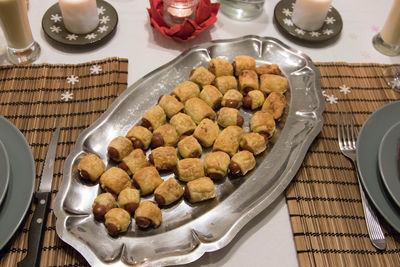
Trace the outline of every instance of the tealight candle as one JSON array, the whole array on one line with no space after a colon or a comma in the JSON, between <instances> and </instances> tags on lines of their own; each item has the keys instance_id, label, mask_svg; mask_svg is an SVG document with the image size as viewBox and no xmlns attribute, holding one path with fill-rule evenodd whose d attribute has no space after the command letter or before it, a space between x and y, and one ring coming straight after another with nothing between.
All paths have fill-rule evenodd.
<instances>
[{"instance_id":1,"label":"tealight candle","mask_svg":"<svg viewBox=\"0 0 400 267\"><path fill-rule=\"evenodd\" d=\"M187 18L194 19L195 15L195 9L197 4L197 0L164 0L164 18L168 24L173 25L182 23L186 17Z\"/></svg>"},{"instance_id":2,"label":"tealight candle","mask_svg":"<svg viewBox=\"0 0 400 267\"><path fill-rule=\"evenodd\" d=\"M309 31L315 31L321 28L323 25L332 1L333 0L296 0L293 11L292 20L295 25L300 28Z\"/></svg>"},{"instance_id":3,"label":"tealight candle","mask_svg":"<svg viewBox=\"0 0 400 267\"><path fill-rule=\"evenodd\" d=\"M67 30L73 33L80 34L84 34L92 31L98 26L99 20L97 10L96 0L59 0L59 4L64 24Z\"/></svg>"}]
</instances>

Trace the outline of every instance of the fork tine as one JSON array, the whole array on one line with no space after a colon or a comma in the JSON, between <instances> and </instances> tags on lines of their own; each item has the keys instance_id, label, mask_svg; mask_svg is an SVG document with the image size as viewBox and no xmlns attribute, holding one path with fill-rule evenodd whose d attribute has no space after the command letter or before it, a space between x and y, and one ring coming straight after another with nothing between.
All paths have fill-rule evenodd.
<instances>
[{"instance_id":1,"label":"fork tine","mask_svg":"<svg viewBox=\"0 0 400 267\"><path fill-rule=\"evenodd\" d=\"M342 114L340 111L337 115L337 133L338 141L340 149L342 149L343 144L342 143L341 127L342 125Z\"/></svg>"},{"instance_id":2,"label":"fork tine","mask_svg":"<svg viewBox=\"0 0 400 267\"><path fill-rule=\"evenodd\" d=\"M352 144L353 148L356 148L356 143L357 137L355 136L354 125L353 119L350 115L351 131Z\"/></svg>"}]
</instances>

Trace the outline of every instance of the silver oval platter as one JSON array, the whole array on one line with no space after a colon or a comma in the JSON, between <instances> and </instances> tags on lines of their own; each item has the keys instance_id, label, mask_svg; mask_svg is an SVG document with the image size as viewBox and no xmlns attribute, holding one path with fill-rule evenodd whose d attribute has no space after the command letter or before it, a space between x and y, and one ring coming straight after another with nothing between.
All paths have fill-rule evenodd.
<instances>
[{"instance_id":1,"label":"silver oval platter","mask_svg":"<svg viewBox=\"0 0 400 267\"><path fill-rule=\"evenodd\" d=\"M56 230L60 238L81 253L91 265L97 266L154 265L160 266L189 263L201 257L205 252L218 250L228 244L243 226L268 206L283 192L297 172L311 143L321 130L323 124L322 113L324 109L324 99L321 92L320 73L307 55L289 47L278 40L270 37L245 36L237 39L219 40L197 46L184 52L175 59L148 74L136 82L117 98L105 113L92 125L81 133L73 150L66 160L62 184L55 200L54 211L57 218ZM286 94L288 103L284 117L277 127L278 132L272 146L261 156L257 158L256 168L245 176L240 178L227 177L215 185L216 198L205 203L191 204L183 200L170 207L162 209L163 222L159 228L141 231L132 221L128 232L114 239L108 235L103 223L94 220L91 206L100 189L98 184L85 184L77 176L77 165L85 153L95 153L105 162L108 168L114 165L107 158L107 145L115 136L124 135L134 124L140 124L143 113L157 102L158 97L163 94L168 94L181 82L188 80L191 69L201 66L208 67L209 60L214 57L223 57L231 61L238 55L248 55L255 58L257 64L274 63L279 65L283 73L288 79L290 88ZM244 127L248 126L250 112L240 110L245 120ZM164 179L174 175L169 173L161 175Z\"/></svg>"}]
</instances>

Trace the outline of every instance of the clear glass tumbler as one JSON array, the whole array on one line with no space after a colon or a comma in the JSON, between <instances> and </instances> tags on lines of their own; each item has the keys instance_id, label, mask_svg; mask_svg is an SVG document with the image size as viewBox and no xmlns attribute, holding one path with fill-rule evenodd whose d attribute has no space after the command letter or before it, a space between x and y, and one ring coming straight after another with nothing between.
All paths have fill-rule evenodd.
<instances>
[{"instance_id":1,"label":"clear glass tumbler","mask_svg":"<svg viewBox=\"0 0 400 267\"><path fill-rule=\"evenodd\" d=\"M220 0L220 9L222 13L231 18L244 21L251 20L257 17L262 13L265 0Z\"/></svg>"},{"instance_id":2,"label":"clear glass tumbler","mask_svg":"<svg viewBox=\"0 0 400 267\"><path fill-rule=\"evenodd\" d=\"M27 4L25 0L0 0L0 25L3 30L7 43L7 56L9 61L14 64L22 64L29 63L37 59L40 53L40 46L34 41L31 30L27 14Z\"/></svg>"}]
</instances>

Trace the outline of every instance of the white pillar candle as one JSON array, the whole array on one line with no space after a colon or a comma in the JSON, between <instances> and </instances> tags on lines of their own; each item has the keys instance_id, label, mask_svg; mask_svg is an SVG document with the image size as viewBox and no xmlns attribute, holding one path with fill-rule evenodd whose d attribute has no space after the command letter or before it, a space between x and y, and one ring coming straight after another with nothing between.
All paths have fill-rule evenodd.
<instances>
[{"instance_id":1,"label":"white pillar candle","mask_svg":"<svg viewBox=\"0 0 400 267\"><path fill-rule=\"evenodd\" d=\"M384 41L385 42L391 45L400 45L400 0L395 0L392 7L389 15L386 21L382 30L381 31L381 36Z\"/></svg>"},{"instance_id":2,"label":"white pillar candle","mask_svg":"<svg viewBox=\"0 0 400 267\"><path fill-rule=\"evenodd\" d=\"M293 11L292 20L295 25L300 28L309 31L316 31L322 27L332 1L333 0L296 0Z\"/></svg>"},{"instance_id":3,"label":"white pillar candle","mask_svg":"<svg viewBox=\"0 0 400 267\"><path fill-rule=\"evenodd\" d=\"M92 31L98 26L99 20L97 10L96 0L59 0L59 4L64 24L67 30L73 33L80 34L84 34Z\"/></svg>"}]
</instances>

